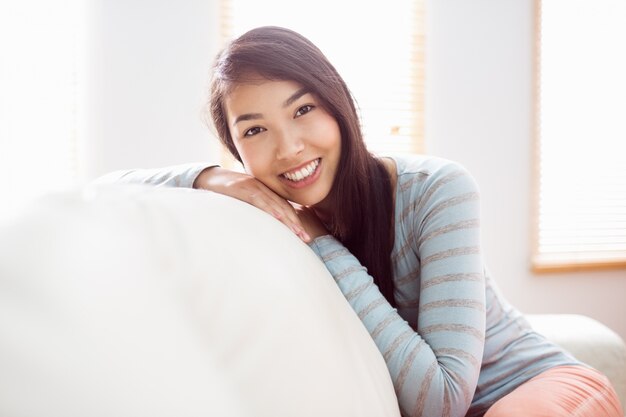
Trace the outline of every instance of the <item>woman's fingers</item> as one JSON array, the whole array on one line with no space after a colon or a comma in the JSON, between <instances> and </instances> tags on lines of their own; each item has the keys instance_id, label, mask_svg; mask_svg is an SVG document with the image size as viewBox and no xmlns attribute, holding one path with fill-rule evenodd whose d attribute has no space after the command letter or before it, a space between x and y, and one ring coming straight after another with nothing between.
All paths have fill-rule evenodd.
<instances>
[{"instance_id":1,"label":"woman's fingers","mask_svg":"<svg viewBox=\"0 0 626 417\"><path fill-rule=\"evenodd\" d=\"M262 193L262 195L257 195L253 198L254 202L250 203L267 212L283 223L288 227L305 242L310 241L310 238L304 229L300 219L291 204L261 183L261 187L264 187L266 192Z\"/></svg>"},{"instance_id":2,"label":"woman's fingers","mask_svg":"<svg viewBox=\"0 0 626 417\"><path fill-rule=\"evenodd\" d=\"M247 174L232 171L219 167L213 167L204 171L194 184L195 188L203 188L239 199L252 205L268 213L276 218L288 227L305 242L311 241L293 207L283 198L274 192L254 177Z\"/></svg>"},{"instance_id":3,"label":"woman's fingers","mask_svg":"<svg viewBox=\"0 0 626 417\"><path fill-rule=\"evenodd\" d=\"M329 233L326 227L312 209L307 207L299 206L295 208L296 215L297 214L306 234L308 235L309 240L317 238L317 237L329 234Z\"/></svg>"}]
</instances>

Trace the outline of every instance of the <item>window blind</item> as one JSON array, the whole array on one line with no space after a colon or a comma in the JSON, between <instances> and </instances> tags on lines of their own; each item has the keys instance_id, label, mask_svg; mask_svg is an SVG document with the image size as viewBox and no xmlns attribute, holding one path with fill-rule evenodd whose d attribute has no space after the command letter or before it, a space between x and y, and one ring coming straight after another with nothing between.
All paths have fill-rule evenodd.
<instances>
[{"instance_id":1,"label":"window blind","mask_svg":"<svg viewBox=\"0 0 626 417\"><path fill-rule=\"evenodd\" d=\"M392 2L378 2L319 0L304 7L298 2L279 0L266 0L262 2L247 0L222 0L222 33L226 42L255 27L268 25L283 26L301 33L318 46L334 65L347 83L360 109L361 122L368 149L375 153L414 153L423 151L424 34L424 19L423 0L400 0Z\"/></svg>"},{"instance_id":2,"label":"window blind","mask_svg":"<svg viewBox=\"0 0 626 417\"><path fill-rule=\"evenodd\" d=\"M538 64L538 165L537 232L533 261L535 270L566 269L605 266L626 266L626 100L626 58L624 41L626 37L626 3L622 0L543 0L538 3Z\"/></svg>"}]
</instances>

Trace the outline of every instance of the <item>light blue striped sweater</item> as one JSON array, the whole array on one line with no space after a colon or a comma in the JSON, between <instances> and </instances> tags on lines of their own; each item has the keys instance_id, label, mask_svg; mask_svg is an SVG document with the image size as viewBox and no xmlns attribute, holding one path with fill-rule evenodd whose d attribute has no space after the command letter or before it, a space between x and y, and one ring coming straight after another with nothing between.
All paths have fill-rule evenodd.
<instances>
[{"instance_id":1,"label":"light blue striped sweater","mask_svg":"<svg viewBox=\"0 0 626 417\"><path fill-rule=\"evenodd\" d=\"M310 246L322 259L351 305L364 323L383 355L392 376L403 416L480 416L498 399L532 377L553 366L579 363L574 358L532 330L520 312L507 303L498 292L483 263L480 241L480 207L478 187L467 171L457 164L443 159L425 156L395 157L398 177L395 198L395 243L392 253L397 311L386 301L358 260L347 251L340 242L329 236L319 237Z\"/></svg>"},{"instance_id":2,"label":"light blue striped sweater","mask_svg":"<svg viewBox=\"0 0 626 417\"><path fill-rule=\"evenodd\" d=\"M403 416L480 416L497 400L530 378L551 367L578 363L574 358L532 330L520 312L512 307L498 292L483 263L480 242L480 205L477 185L467 171L454 162L429 156L393 157L396 163L398 176L395 198L395 244L392 252L397 310L392 307L381 294L364 267L341 243L331 236L319 237L309 245L323 261L352 307L364 324L382 353L390 372ZM189 165L165 170L136 170L114 175L108 179L159 185L190 186L204 166Z\"/></svg>"}]
</instances>

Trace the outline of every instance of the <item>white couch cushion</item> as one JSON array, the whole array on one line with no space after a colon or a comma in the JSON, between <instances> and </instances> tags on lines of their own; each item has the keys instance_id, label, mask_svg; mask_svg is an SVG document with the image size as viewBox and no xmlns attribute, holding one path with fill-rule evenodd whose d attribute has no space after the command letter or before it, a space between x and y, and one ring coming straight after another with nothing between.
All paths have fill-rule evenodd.
<instances>
[{"instance_id":1,"label":"white couch cushion","mask_svg":"<svg viewBox=\"0 0 626 417\"><path fill-rule=\"evenodd\" d=\"M30 206L29 210L0 229L0 415L75 416L400 416L391 380L379 351L322 264L306 245L272 217L242 202L208 192L180 189L111 185L52 195Z\"/></svg>"}]
</instances>

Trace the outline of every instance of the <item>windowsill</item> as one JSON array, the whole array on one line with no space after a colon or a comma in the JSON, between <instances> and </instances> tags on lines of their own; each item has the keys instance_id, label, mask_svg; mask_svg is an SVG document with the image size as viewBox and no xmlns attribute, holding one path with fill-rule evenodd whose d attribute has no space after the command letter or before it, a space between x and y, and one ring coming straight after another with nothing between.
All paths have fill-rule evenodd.
<instances>
[{"instance_id":1,"label":"windowsill","mask_svg":"<svg viewBox=\"0 0 626 417\"><path fill-rule=\"evenodd\" d=\"M626 269L626 259L604 260L590 261L592 260L577 260L557 261L540 260L536 258L531 260L531 272L538 274L581 271L601 270Z\"/></svg>"}]
</instances>

